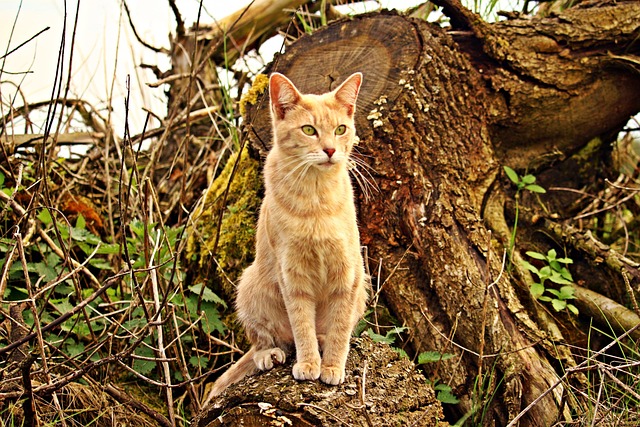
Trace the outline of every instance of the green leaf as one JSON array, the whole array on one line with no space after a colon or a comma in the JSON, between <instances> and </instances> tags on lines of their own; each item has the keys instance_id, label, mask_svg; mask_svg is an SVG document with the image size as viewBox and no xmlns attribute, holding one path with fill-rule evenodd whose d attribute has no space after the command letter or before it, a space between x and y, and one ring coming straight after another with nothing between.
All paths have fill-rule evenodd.
<instances>
[{"instance_id":1,"label":"green leaf","mask_svg":"<svg viewBox=\"0 0 640 427\"><path fill-rule=\"evenodd\" d=\"M549 288L551 289L547 289L548 292L561 299L560 296L560 291L559 291L555 289Z\"/></svg>"},{"instance_id":2,"label":"green leaf","mask_svg":"<svg viewBox=\"0 0 640 427\"><path fill-rule=\"evenodd\" d=\"M546 260L546 257L542 254L538 252L532 251L527 251L526 254L527 255L532 258L539 260Z\"/></svg>"},{"instance_id":3,"label":"green leaf","mask_svg":"<svg viewBox=\"0 0 640 427\"><path fill-rule=\"evenodd\" d=\"M5 180L5 176L1 171L0 173L0 188L3 187Z\"/></svg>"},{"instance_id":4,"label":"green leaf","mask_svg":"<svg viewBox=\"0 0 640 427\"><path fill-rule=\"evenodd\" d=\"M542 296L537 299L544 302L551 302L552 300L553 299L547 296Z\"/></svg>"},{"instance_id":5,"label":"green leaf","mask_svg":"<svg viewBox=\"0 0 640 427\"><path fill-rule=\"evenodd\" d=\"M89 260L89 264L94 267L98 269L105 270L111 270L114 268L113 267L108 260L107 260L96 258Z\"/></svg>"},{"instance_id":6,"label":"green leaf","mask_svg":"<svg viewBox=\"0 0 640 427\"><path fill-rule=\"evenodd\" d=\"M370 338L375 342L380 343L393 344L395 341L395 337L389 335L385 336L375 333L370 327L367 331L367 332Z\"/></svg>"},{"instance_id":7,"label":"green leaf","mask_svg":"<svg viewBox=\"0 0 640 427\"><path fill-rule=\"evenodd\" d=\"M521 181L525 184L532 184L536 181L536 177L534 175L528 174L521 178Z\"/></svg>"},{"instance_id":8,"label":"green leaf","mask_svg":"<svg viewBox=\"0 0 640 427\"><path fill-rule=\"evenodd\" d=\"M56 309L60 314L64 314L70 311L74 308L73 304L70 303L68 297L63 299L51 300L51 303Z\"/></svg>"},{"instance_id":9,"label":"green leaf","mask_svg":"<svg viewBox=\"0 0 640 427\"><path fill-rule=\"evenodd\" d=\"M418 359L418 364L424 364L428 363L437 362L440 360L447 360L452 358L456 355L448 353L442 353L435 351L428 351L419 354Z\"/></svg>"},{"instance_id":10,"label":"green leaf","mask_svg":"<svg viewBox=\"0 0 640 427\"><path fill-rule=\"evenodd\" d=\"M40 262L36 263L28 263L27 266L31 273L35 272L40 276L38 277L43 277L44 282L49 282L53 280L58 277L58 274L54 267L48 265L44 262Z\"/></svg>"},{"instance_id":11,"label":"green leaf","mask_svg":"<svg viewBox=\"0 0 640 427\"><path fill-rule=\"evenodd\" d=\"M438 391L436 398L442 403L447 404L454 404L454 405L459 403L459 399L449 391L441 390L442 391Z\"/></svg>"},{"instance_id":12,"label":"green leaf","mask_svg":"<svg viewBox=\"0 0 640 427\"><path fill-rule=\"evenodd\" d=\"M530 263L526 261L522 260L521 263L521 264L524 268L537 275L539 274L539 270L534 266Z\"/></svg>"},{"instance_id":13,"label":"green leaf","mask_svg":"<svg viewBox=\"0 0 640 427\"><path fill-rule=\"evenodd\" d=\"M539 283L535 283L531 285L530 291L533 297L537 299L541 299L540 298L543 294L545 290L545 288L543 284Z\"/></svg>"},{"instance_id":14,"label":"green leaf","mask_svg":"<svg viewBox=\"0 0 640 427\"><path fill-rule=\"evenodd\" d=\"M209 358L204 356L191 356L189 359L189 364L194 367L199 368L206 368L208 364L209 360Z\"/></svg>"},{"instance_id":15,"label":"green leaf","mask_svg":"<svg viewBox=\"0 0 640 427\"><path fill-rule=\"evenodd\" d=\"M577 307L572 304L568 303L567 305L567 309L568 309L575 315L579 315L579 311Z\"/></svg>"},{"instance_id":16,"label":"green leaf","mask_svg":"<svg viewBox=\"0 0 640 427\"><path fill-rule=\"evenodd\" d=\"M551 266L545 266L540 269L540 277L545 279L550 277L552 275L552 271L550 267Z\"/></svg>"},{"instance_id":17,"label":"green leaf","mask_svg":"<svg viewBox=\"0 0 640 427\"><path fill-rule=\"evenodd\" d=\"M573 283L571 281L566 279L560 275L560 273L553 271L549 278L549 280L553 282L554 283L564 285L569 285Z\"/></svg>"},{"instance_id":18,"label":"green leaf","mask_svg":"<svg viewBox=\"0 0 640 427\"><path fill-rule=\"evenodd\" d=\"M575 288L572 286L564 286L560 288L560 298L565 300L568 299L573 299L576 297L574 296Z\"/></svg>"},{"instance_id":19,"label":"green leaf","mask_svg":"<svg viewBox=\"0 0 640 427\"><path fill-rule=\"evenodd\" d=\"M81 214L79 214L77 218L75 228L77 229L84 230L86 227L86 221L83 215Z\"/></svg>"},{"instance_id":20,"label":"green leaf","mask_svg":"<svg viewBox=\"0 0 640 427\"><path fill-rule=\"evenodd\" d=\"M574 281L573 280L572 276L568 269L564 268L563 267L560 271L560 275L564 278L570 281Z\"/></svg>"},{"instance_id":21,"label":"green leaf","mask_svg":"<svg viewBox=\"0 0 640 427\"><path fill-rule=\"evenodd\" d=\"M222 335L226 330L225 326L221 319L220 313L216 307L212 302L203 302L201 306L204 316L202 322L203 329L205 333L210 334L217 330Z\"/></svg>"},{"instance_id":22,"label":"green leaf","mask_svg":"<svg viewBox=\"0 0 640 427\"><path fill-rule=\"evenodd\" d=\"M88 240L88 238L93 234L88 231L89 230L73 227L72 227L70 231L71 231L71 237L74 241L79 242L83 242Z\"/></svg>"},{"instance_id":23,"label":"green leaf","mask_svg":"<svg viewBox=\"0 0 640 427\"><path fill-rule=\"evenodd\" d=\"M226 302L216 295L212 290L205 286L203 294L203 301L209 302L213 302L217 304L222 305L226 310L227 306ZM189 287L190 291L199 296L204 285L201 283L199 284L193 285Z\"/></svg>"},{"instance_id":24,"label":"green leaf","mask_svg":"<svg viewBox=\"0 0 640 427\"><path fill-rule=\"evenodd\" d=\"M555 249L550 249L547 253L547 259L550 261L552 261L556 259L557 255L557 253Z\"/></svg>"},{"instance_id":25,"label":"green leaf","mask_svg":"<svg viewBox=\"0 0 640 427\"><path fill-rule=\"evenodd\" d=\"M387 332L387 337L394 335L399 335L409 329L408 327L400 327L396 326Z\"/></svg>"},{"instance_id":26,"label":"green leaf","mask_svg":"<svg viewBox=\"0 0 640 427\"><path fill-rule=\"evenodd\" d=\"M50 213L48 209L44 209L40 210L39 215L38 213L37 217L45 226L51 224L52 222L52 218Z\"/></svg>"},{"instance_id":27,"label":"green leaf","mask_svg":"<svg viewBox=\"0 0 640 427\"><path fill-rule=\"evenodd\" d=\"M540 194L546 193L546 190L542 187L536 184L528 184L530 185L526 185L524 188L532 192L537 193L542 193Z\"/></svg>"},{"instance_id":28,"label":"green leaf","mask_svg":"<svg viewBox=\"0 0 640 427\"><path fill-rule=\"evenodd\" d=\"M66 345L65 346L66 352L70 357L74 357L82 353L85 349L85 345L82 343L77 343L73 340L72 340Z\"/></svg>"},{"instance_id":29,"label":"green leaf","mask_svg":"<svg viewBox=\"0 0 640 427\"><path fill-rule=\"evenodd\" d=\"M561 263L568 264L572 264L573 262L574 261L570 258L557 258L556 261Z\"/></svg>"},{"instance_id":30,"label":"green leaf","mask_svg":"<svg viewBox=\"0 0 640 427\"><path fill-rule=\"evenodd\" d=\"M156 362L151 360L134 359L132 368L137 372L143 375L148 375L156 366ZM149 348L145 346L141 346L135 350L135 354L139 356L148 357L155 357L154 352Z\"/></svg>"},{"instance_id":31,"label":"green leaf","mask_svg":"<svg viewBox=\"0 0 640 427\"><path fill-rule=\"evenodd\" d=\"M400 356L402 358L407 358L408 360L408 354L403 349L396 347L392 347L393 350L397 352Z\"/></svg>"},{"instance_id":32,"label":"green leaf","mask_svg":"<svg viewBox=\"0 0 640 427\"><path fill-rule=\"evenodd\" d=\"M566 301L561 300L557 299L553 299L551 302L554 309L559 312L566 308L567 304Z\"/></svg>"},{"instance_id":33,"label":"green leaf","mask_svg":"<svg viewBox=\"0 0 640 427\"><path fill-rule=\"evenodd\" d=\"M513 183L517 184L521 181L517 173L511 168L507 166L504 166L503 168L505 172L508 177Z\"/></svg>"}]
</instances>

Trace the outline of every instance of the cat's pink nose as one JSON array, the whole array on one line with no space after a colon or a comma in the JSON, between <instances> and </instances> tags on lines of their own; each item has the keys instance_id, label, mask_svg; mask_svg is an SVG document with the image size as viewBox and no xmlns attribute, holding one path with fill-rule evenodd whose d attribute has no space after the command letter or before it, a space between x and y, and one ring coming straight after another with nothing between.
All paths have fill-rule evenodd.
<instances>
[{"instance_id":1,"label":"cat's pink nose","mask_svg":"<svg viewBox=\"0 0 640 427\"><path fill-rule=\"evenodd\" d=\"M332 157L336 150L333 148L326 148L322 150L328 155L329 159L330 158Z\"/></svg>"}]
</instances>

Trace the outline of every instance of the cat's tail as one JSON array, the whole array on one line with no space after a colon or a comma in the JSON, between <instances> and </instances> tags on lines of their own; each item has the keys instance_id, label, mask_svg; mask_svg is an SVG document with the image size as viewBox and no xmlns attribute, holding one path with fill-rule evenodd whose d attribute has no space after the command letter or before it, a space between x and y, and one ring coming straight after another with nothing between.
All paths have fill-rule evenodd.
<instances>
[{"instance_id":1,"label":"cat's tail","mask_svg":"<svg viewBox=\"0 0 640 427\"><path fill-rule=\"evenodd\" d=\"M255 374L258 370L253 359L255 352L254 347L251 347L239 360L215 381L206 399L203 404L203 407L207 406L211 400L219 395L230 385L240 381L247 376Z\"/></svg>"}]
</instances>

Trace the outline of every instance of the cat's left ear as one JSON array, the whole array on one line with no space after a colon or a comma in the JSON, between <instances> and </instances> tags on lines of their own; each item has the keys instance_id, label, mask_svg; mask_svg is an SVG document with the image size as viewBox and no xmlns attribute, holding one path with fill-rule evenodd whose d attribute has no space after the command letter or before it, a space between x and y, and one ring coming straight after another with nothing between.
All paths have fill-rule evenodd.
<instances>
[{"instance_id":1,"label":"cat's left ear","mask_svg":"<svg viewBox=\"0 0 640 427\"><path fill-rule=\"evenodd\" d=\"M350 117L354 114L357 97L359 92L363 77L362 73L356 72L344 81L334 92L335 98L347 109L347 113Z\"/></svg>"}]
</instances>

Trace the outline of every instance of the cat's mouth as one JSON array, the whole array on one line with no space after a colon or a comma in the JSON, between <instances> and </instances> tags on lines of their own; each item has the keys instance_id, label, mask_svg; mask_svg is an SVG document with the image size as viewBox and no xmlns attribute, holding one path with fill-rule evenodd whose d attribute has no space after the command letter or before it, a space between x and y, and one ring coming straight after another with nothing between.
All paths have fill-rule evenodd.
<instances>
[{"instance_id":1,"label":"cat's mouth","mask_svg":"<svg viewBox=\"0 0 640 427\"><path fill-rule=\"evenodd\" d=\"M325 161L317 164L320 168L329 168L337 164L338 162L338 161L333 159L329 159Z\"/></svg>"}]
</instances>

